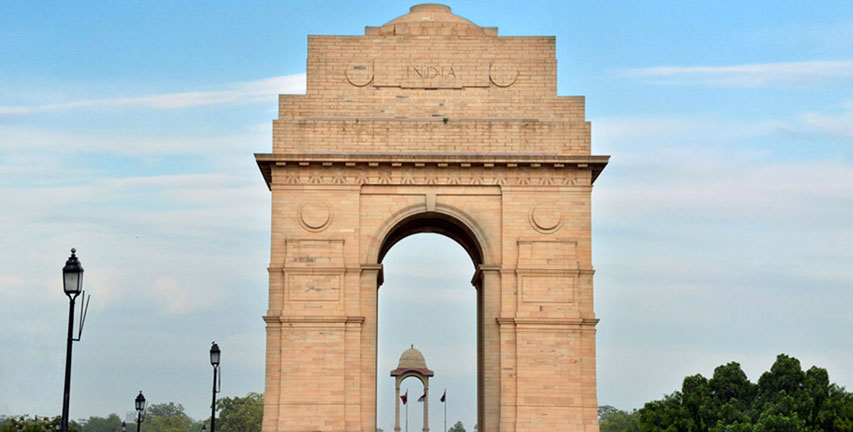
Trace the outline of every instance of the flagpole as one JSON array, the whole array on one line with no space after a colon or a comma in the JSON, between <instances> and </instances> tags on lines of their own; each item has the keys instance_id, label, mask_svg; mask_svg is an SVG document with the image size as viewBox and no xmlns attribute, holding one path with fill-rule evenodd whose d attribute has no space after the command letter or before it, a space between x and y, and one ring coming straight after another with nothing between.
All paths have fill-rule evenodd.
<instances>
[{"instance_id":1,"label":"flagpole","mask_svg":"<svg viewBox=\"0 0 853 432\"><path fill-rule=\"evenodd\" d=\"M406 423L405 432L408 432L408 404L406 404Z\"/></svg>"},{"instance_id":2,"label":"flagpole","mask_svg":"<svg viewBox=\"0 0 853 432\"><path fill-rule=\"evenodd\" d=\"M446 419L447 408L447 404L446 400L442 403L444 403L444 427L443 432L447 432ZM446 396L446 391L445 394Z\"/></svg>"}]
</instances>

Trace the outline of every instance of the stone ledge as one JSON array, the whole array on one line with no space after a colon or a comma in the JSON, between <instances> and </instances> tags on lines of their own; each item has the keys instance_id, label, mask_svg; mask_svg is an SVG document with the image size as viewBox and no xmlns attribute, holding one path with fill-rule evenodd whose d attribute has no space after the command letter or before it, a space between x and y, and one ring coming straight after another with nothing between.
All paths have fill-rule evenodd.
<instances>
[{"instance_id":1,"label":"stone ledge","mask_svg":"<svg viewBox=\"0 0 853 432\"><path fill-rule=\"evenodd\" d=\"M442 154L426 153L382 153L327 152L323 153L255 153L256 161L269 189L272 181L272 166L284 167L290 165L305 167L314 165L327 167L340 166L352 168L360 166L376 167L381 166L400 168L404 166L420 168L428 166L462 168L480 167L485 168L506 168L510 169L522 167L537 168L551 167L557 169L571 167L591 170L593 183L608 162L610 155L571 156L533 153L446 153Z\"/></svg>"},{"instance_id":2,"label":"stone ledge","mask_svg":"<svg viewBox=\"0 0 853 432\"><path fill-rule=\"evenodd\" d=\"M275 316L268 315L263 316L263 320L268 323L291 324L362 324L365 320L365 316Z\"/></svg>"},{"instance_id":3,"label":"stone ledge","mask_svg":"<svg viewBox=\"0 0 853 432\"><path fill-rule=\"evenodd\" d=\"M500 325L515 325L516 327L529 326L544 326L567 327L585 327L589 326L593 327L597 325L600 319L580 318L525 318L503 317L497 317L496 322Z\"/></svg>"}]
</instances>

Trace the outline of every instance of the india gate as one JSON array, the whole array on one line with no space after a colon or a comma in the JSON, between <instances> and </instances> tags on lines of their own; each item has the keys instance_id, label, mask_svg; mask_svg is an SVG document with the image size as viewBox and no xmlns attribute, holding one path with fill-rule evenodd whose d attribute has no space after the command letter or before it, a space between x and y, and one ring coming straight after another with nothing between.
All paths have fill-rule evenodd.
<instances>
[{"instance_id":1,"label":"india gate","mask_svg":"<svg viewBox=\"0 0 853 432\"><path fill-rule=\"evenodd\" d=\"M308 36L307 94L279 96L279 117L274 121L272 153L254 155L271 193L271 257L269 267L269 308L266 315L266 373L263 431L376 431L376 384L389 380L388 371L377 371L377 298L383 282L383 257L397 241L417 233L439 233L456 241L467 251L476 269L471 282L477 294L477 418L479 431L597 431L596 361L591 250L591 188L609 158L590 154L590 123L586 121L583 96L557 96L557 67L554 36L498 36L497 27L482 27L452 13L448 6L425 4L412 7L409 13L356 36Z\"/></svg>"}]
</instances>

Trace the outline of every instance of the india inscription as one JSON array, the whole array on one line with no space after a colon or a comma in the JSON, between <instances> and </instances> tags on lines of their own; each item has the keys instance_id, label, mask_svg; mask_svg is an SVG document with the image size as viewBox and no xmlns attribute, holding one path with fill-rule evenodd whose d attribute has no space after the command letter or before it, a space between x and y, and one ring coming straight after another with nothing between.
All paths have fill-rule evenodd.
<instances>
[{"instance_id":1,"label":"india inscription","mask_svg":"<svg viewBox=\"0 0 853 432\"><path fill-rule=\"evenodd\" d=\"M547 36L499 36L496 28L479 26L454 14L443 4L414 5L409 13L378 27L366 27L364 36L308 36L307 94L279 96L279 117L273 123L272 153L255 155L270 192L272 205L267 341L264 431L376 431L376 381L388 375L377 373L377 294L382 285L384 254L402 238L420 232L442 233L466 249L476 269L471 281L477 296L477 419L479 431L598 431L593 296L590 223L592 185L607 163L608 156L592 156L583 96L557 97L555 39Z\"/></svg>"},{"instance_id":2,"label":"india inscription","mask_svg":"<svg viewBox=\"0 0 853 432\"><path fill-rule=\"evenodd\" d=\"M450 88L461 89L467 87L489 87L489 65L462 59L438 58L415 58L411 60L389 59L376 59L378 76L373 84L377 87L397 87L413 89L436 88Z\"/></svg>"}]
</instances>

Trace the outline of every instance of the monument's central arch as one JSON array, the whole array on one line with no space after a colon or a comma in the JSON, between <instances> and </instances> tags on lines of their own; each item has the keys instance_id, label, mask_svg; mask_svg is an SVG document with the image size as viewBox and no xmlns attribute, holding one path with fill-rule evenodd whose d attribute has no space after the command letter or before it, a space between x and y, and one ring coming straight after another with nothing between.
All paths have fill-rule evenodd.
<instances>
[{"instance_id":1,"label":"monument's central arch","mask_svg":"<svg viewBox=\"0 0 853 432\"><path fill-rule=\"evenodd\" d=\"M590 124L585 121L583 97L556 97L555 39L551 37L498 37L496 28L481 27L453 14L443 5L421 5L380 27L367 27L364 36L308 36L307 94L281 96L273 133L273 153L255 155L272 195L272 225L266 371L264 431L376 431L377 288L382 284L382 257L398 240L419 232L437 232L458 241L470 255L477 268L473 282L478 291L478 422L480 431L598 431L595 371L595 326L590 249L590 201L593 182L607 162L607 156L590 156Z\"/></svg>"}]
</instances>

